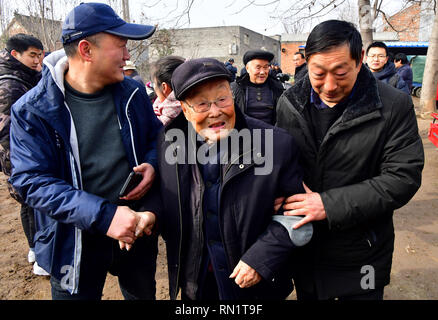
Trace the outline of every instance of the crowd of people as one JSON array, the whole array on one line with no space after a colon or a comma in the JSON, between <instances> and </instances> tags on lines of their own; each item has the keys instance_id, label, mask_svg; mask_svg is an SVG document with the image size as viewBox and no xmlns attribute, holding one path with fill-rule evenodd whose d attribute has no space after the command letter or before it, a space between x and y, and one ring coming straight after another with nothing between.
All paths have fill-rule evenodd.
<instances>
[{"instance_id":1,"label":"crowd of people","mask_svg":"<svg viewBox=\"0 0 438 320\"><path fill-rule=\"evenodd\" d=\"M294 53L294 84L287 89L278 78L283 73L270 51L250 50L243 55L244 70L238 75L232 57L224 63L211 58L186 59L179 56L167 56L151 63L150 83L144 83L132 61L126 45L128 40L148 39L156 27L124 22L109 5L98 3L81 3L68 14L62 26L63 48L44 57L44 48L37 38L20 34L10 38L0 56L0 160L12 196L20 202L23 226L29 245L28 261L34 264L34 274L49 275L53 300L100 300L108 271L117 276L124 299L155 299L155 279L158 235L166 242L170 298L186 300L283 300L296 288L297 300L382 300L385 286L389 284L394 244L393 212L407 203L420 187L424 156L411 97L412 74L405 55L396 55L393 63L384 44L377 41L364 50L360 33L351 23L332 19L318 24L308 36L305 52ZM139 181L123 194L120 190L135 175Z\"/></svg>"}]
</instances>

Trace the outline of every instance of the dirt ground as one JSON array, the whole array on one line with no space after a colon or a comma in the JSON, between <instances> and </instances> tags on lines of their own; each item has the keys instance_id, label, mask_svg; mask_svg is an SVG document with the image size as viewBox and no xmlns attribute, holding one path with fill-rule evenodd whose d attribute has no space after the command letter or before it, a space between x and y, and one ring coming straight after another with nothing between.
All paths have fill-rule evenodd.
<instances>
[{"instance_id":1,"label":"dirt ground","mask_svg":"<svg viewBox=\"0 0 438 320\"><path fill-rule=\"evenodd\" d=\"M422 186L412 200L404 207L396 211L394 215L394 220L396 239L390 285L386 287L384 298L389 300L438 299L438 190L438 149L427 138L427 133L431 121L418 118L419 129L423 141L426 158ZM19 216L19 206L8 194L4 175L0 174L0 300L40 300L51 299L49 277L34 276L32 272L32 265L27 262L27 255L28 249ZM156 277L157 285L157 299L162 300L169 299L168 290L166 261L164 251L164 243L160 240ZM103 300L118 300L122 298L116 278L109 274L103 293ZM290 299L295 299L295 295L291 294ZM416 105L418 99L414 98Z\"/></svg>"}]
</instances>

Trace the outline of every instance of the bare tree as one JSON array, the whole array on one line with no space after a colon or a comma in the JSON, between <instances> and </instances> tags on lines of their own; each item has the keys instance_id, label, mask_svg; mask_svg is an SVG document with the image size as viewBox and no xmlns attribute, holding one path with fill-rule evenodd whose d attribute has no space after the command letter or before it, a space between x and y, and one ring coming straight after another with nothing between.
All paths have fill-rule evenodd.
<instances>
[{"instance_id":1,"label":"bare tree","mask_svg":"<svg viewBox=\"0 0 438 320\"><path fill-rule=\"evenodd\" d=\"M359 22L360 32L362 37L363 47L366 48L373 42L373 27L374 19L371 5L369 0L358 0L359 18Z\"/></svg>"},{"instance_id":2,"label":"bare tree","mask_svg":"<svg viewBox=\"0 0 438 320\"><path fill-rule=\"evenodd\" d=\"M5 5L4 0L0 0L0 32L3 33L7 26L8 17L10 14L11 13L7 12L7 8Z\"/></svg>"},{"instance_id":3,"label":"bare tree","mask_svg":"<svg viewBox=\"0 0 438 320\"><path fill-rule=\"evenodd\" d=\"M126 22L130 22L131 21L130 17L129 0L122 0L122 6L123 18Z\"/></svg>"},{"instance_id":4,"label":"bare tree","mask_svg":"<svg viewBox=\"0 0 438 320\"><path fill-rule=\"evenodd\" d=\"M436 9L435 14L434 22L431 34L429 38L429 44L424 73L421 93L420 104L421 115L425 117L435 110L435 101L437 92L438 74L438 14Z\"/></svg>"}]
</instances>

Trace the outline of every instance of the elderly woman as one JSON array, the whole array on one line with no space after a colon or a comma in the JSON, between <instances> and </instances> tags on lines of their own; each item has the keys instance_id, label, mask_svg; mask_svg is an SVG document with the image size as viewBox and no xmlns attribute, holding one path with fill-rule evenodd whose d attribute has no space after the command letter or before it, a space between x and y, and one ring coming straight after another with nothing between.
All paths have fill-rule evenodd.
<instances>
[{"instance_id":1,"label":"elderly woman","mask_svg":"<svg viewBox=\"0 0 438 320\"><path fill-rule=\"evenodd\" d=\"M180 100L183 112L164 130L158 140L159 177L145 201L147 210L156 214L158 227L166 242L171 300L175 299L180 288L182 300L285 299L293 289L288 262L292 247L304 245L311 235L311 225L292 231L292 225L273 218L274 201L278 196L303 192L302 173L297 161L297 149L291 137L286 132L255 119L244 116L239 109L235 107L230 86L231 76L223 64L214 59L204 58L186 61L175 70L172 77L172 84L175 97Z\"/></svg>"}]
</instances>

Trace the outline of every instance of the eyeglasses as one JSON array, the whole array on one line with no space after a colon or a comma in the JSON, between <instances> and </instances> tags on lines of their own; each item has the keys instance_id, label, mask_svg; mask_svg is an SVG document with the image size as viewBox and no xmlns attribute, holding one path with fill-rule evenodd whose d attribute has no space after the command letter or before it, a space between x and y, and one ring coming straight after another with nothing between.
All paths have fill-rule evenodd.
<instances>
[{"instance_id":1,"label":"eyeglasses","mask_svg":"<svg viewBox=\"0 0 438 320\"><path fill-rule=\"evenodd\" d=\"M225 97L221 97L216 100L211 102L207 101L200 102L195 104L191 105L186 101L185 101L188 106L192 108L195 112L200 113L206 112L210 110L211 106L213 103L219 108L224 108L231 105L233 100L233 96L223 96Z\"/></svg>"},{"instance_id":2,"label":"eyeglasses","mask_svg":"<svg viewBox=\"0 0 438 320\"><path fill-rule=\"evenodd\" d=\"M382 60L388 56L385 55L368 55L368 58L372 59L372 60L376 58L379 60Z\"/></svg>"},{"instance_id":3,"label":"eyeglasses","mask_svg":"<svg viewBox=\"0 0 438 320\"><path fill-rule=\"evenodd\" d=\"M261 66L259 65L254 68L258 71L264 70L262 71L267 71L271 68L270 67L269 65Z\"/></svg>"}]
</instances>

